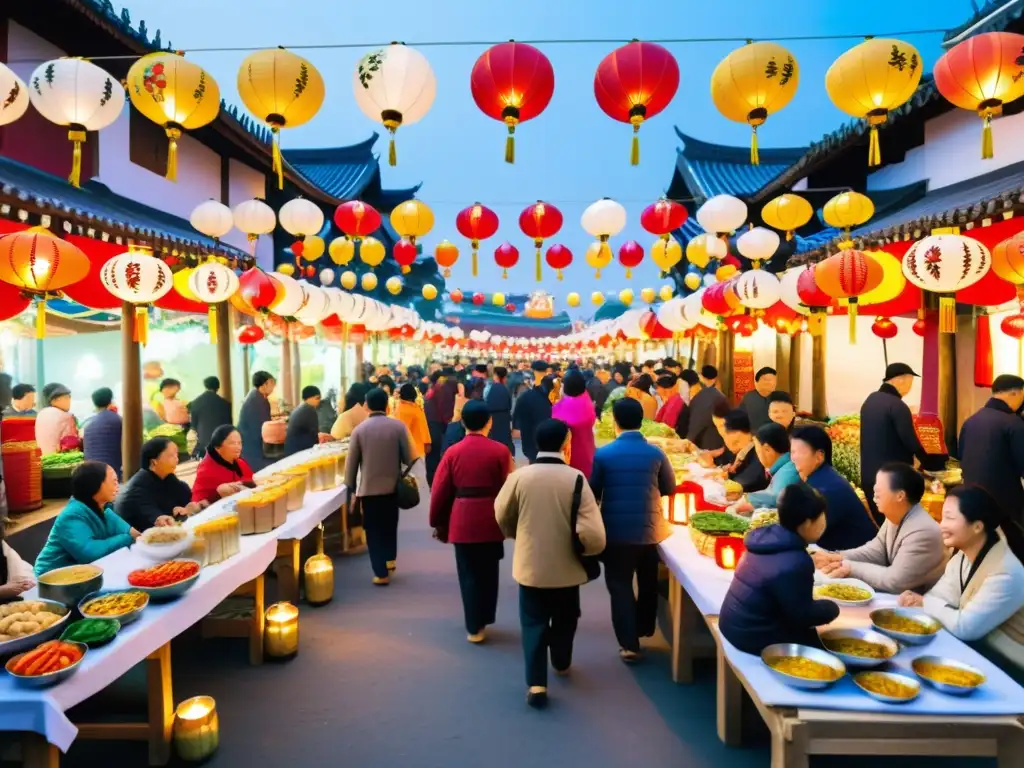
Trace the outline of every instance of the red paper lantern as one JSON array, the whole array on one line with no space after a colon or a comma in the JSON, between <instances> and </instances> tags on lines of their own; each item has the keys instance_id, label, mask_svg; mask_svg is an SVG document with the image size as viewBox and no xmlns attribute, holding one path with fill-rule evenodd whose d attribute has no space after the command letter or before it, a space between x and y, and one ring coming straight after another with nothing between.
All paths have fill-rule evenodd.
<instances>
[{"instance_id":1,"label":"red paper lantern","mask_svg":"<svg viewBox=\"0 0 1024 768\"><path fill-rule=\"evenodd\" d=\"M821 335L824 327L824 322L826 315L826 309L834 303L833 298L823 291L818 285L815 278L815 267L807 266L800 274L797 281L797 294L803 304L810 309L810 315L808 319L808 328L812 336Z\"/></svg>"},{"instance_id":2,"label":"red paper lantern","mask_svg":"<svg viewBox=\"0 0 1024 768\"><path fill-rule=\"evenodd\" d=\"M382 222L380 213L370 204L359 201L348 201L338 206L334 214L334 220L339 229L352 239L357 241L371 235L381 227Z\"/></svg>"},{"instance_id":3,"label":"red paper lantern","mask_svg":"<svg viewBox=\"0 0 1024 768\"><path fill-rule=\"evenodd\" d=\"M475 306L479 306L483 305L485 301L485 297L483 293L478 292L473 294L472 298L472 302Z\"/></svg>"},{"instance_id":4,"label":"red paper lantern","mask_svg":"<svg viewBox=\"0 0 1024 768\"><path fill-rule=\"evenodd\" d=\"M406 238L401 238L395 245L393 249L393 254L396 261L399 265L403 274L409 273L411 266L415 261L418 254L416 245Z\"/></svg>"},{"instance_id":5,"label":"red paper lantern","mask_svg":"<svg viewBox=\"0 0 1024 768\"><path fill-rule=\"evenodd\" d=\"M663 340L672 338L673 334L664 326L658 321L656 313L649 310L643 313L640 318L638 323L641 332L646 339L655 340Z\"/></svg>"},{"instance_id":6,"label":"red paper lantern","mask_svg":"<svg viewBox=\"0 0 1024 768\"><path fill-rule=\"evenodd\" d=\"M625 268L625 276L628 280L632 275L632 269L640 265L644 256L644 249L640 244L633 240L629 240L622 244L619 249L618 254L619 261Z\"/></svg>"},{"instance_id":7,"label":"red paper lantern","mask_svg":"<svg viewBox=\"0 0 1024 768\"><path fill-rule=\"evenodd\" d=\"M510 302L505 305L505 307L506 311L510 313L514 313L516 309L516 305L515 304Z\"/></svg>"},{"instance_id":8,"label":"red paper lantern","mask_svg":"<svg viewBox=\"0 0 1024 768\"><path fill-rule=\"evenodd\" d=\"M919 336L923 338L926 333L926 329L927 325L925 320L922 318L918 318L914 323L912 327L913 332Z\"/></svg>"},{"instance_id":9,"label":"red paper lantern","mask_svg":"<svg viewBox=\"0 0 1024 768\"><path fill-rule=\"evenodd\" d=\"M519 253L516 247L507 242L495 249L494 256L496 264L503 269L502 278L507 280L508 274L507 270L515 266L519 258Z\"/></svg>"},{"instance_id":10,"label":"red paper lantern","mask_svg":"<svg viewBox=\"0 0 1024 768\"><path fill-rule=\"evenodd\" d=\"M456 288L449 293L449 298L453 303L458 304L462 302L463 298L463 294L461 290Z\"/></svg>"},{"instance_id":11,"label":"red paper lantern","mask_svg":"<svg viewBox=\"0 0 1024 768\"><path fill-rule=\"evenodd\" d=\"M641 124L666 108L674 96L679 86L679 70L677 62L669 51L660 45L635 40L610 53L601 61L595 74L594 87L596 100L603 111L612 118L633 125L631 164L639 164L639 145L638 132Z\"/></svg>"},{"instance_id":12,"label":"red paper lantern","mask_svg":"<svg viewBox=\"0 0 1024 768\"><path fill-rule=\"evenodd\" d=\"M554 73L550 60L538 49L528 44L511 41L493 46L483 53L475 63L471 73L471 91L478 108L488 116L505 123L508 130L505 155L506 162L514 163L514 135L516 126L541 114L551 101L554 88Z\"/></svg>"},{"instance_id":13,"label":"red paper lantern","mask_svg":"<svg viewBox=\"0 0 1024 768\"><path fill-rule=\"evenodd\" d=\"M702 299L702 306L707 312L722 316L730 315L741 305L733 289L731 280L712 284L704 292Z\"/></svg>"},{"instance_id":14,"label":"red paper lantern","mask_svg":"<svg viewBox=\"0 0 1024 768\"><path fill-rule=\"evenodd\" d=\"M1006 317L1001 321L1000 328L1004 334L1017 341L1024 339L1024 314L1014 314Z\"/></svg>"},{"instance_id":15,"label":"red paper lantern","mask_svg":"<svg viewBox=\"0 0 1024 768\"><path fill-rule=\"evenodd\" d=\"M894 322L889 318L885 317L879 317L872 325L871 329L873 334L880 339L887 340L894 338L898 333L898 328Z\"/></svg>"},{"instance_id":16,"label":"red paper lantern","mask_svg":"<svg viewBox=\"0 0 1024 768\"><path fill-rule=\"evenodd\" d=\"M264 330L260 327L256 325L247 325L238 330L237 339L240 344L247 345L253 344L263 339L265 336Z\"/></svg>"},{"instance_id":17,"label":"red paper lantern","mask_svg":"<svg viewBox=\"0 0 1024 768\"><path fill-rule=\"evenodd\" d=\"M660 236L667 240L670 233L682 227L688 217L688 212L684 206L674 201L664 198L646 207L642 212L640 218L641 225L649 233Z\"/></svg>"},{"instance_id":18,"label":"red paper lantern","mask_svg":"<svg viewBox=\"0 0 1024 768\"><path fill-rule=\"evenodd\" d=\"M563 277L562 271L571 265L573 257L571 250L567 247L560 244L555 244L548 248L545 257L548 265L552 268L556 270L557 279L562 281Z\"/></svg>"},{"instance_id":19,"label":"red paper lantern","mask_svg":"<svg viewBox=\"0 0 1024 768\"><path fill-rule=\"evenodd\" d=\"M304 251L304 244L302 240L296 240L290 245L290 249L295 256L297 260L301 257Z\"/></svg>"},{"instance_id":20,"label":"red paper lantern","mask_svg":"<svg viewBox=\"0 0 1024 768\"><path fill-rule=\"evenodd\" d=\"M236 295L253 310L260 313L269 311L277 301L278 297L279 285L274 279L257 266L243 273L239 279L240 286Z\"/></svg>"},{"instance_id":21,"label":"red paper lantern","mask_svg":"<svg viewBox=\"0 0 1024 768\"><path fill-rule=\"evenodd\" d=\"M743 538L738 536L718 536L715 541L715 561L718 566L725 570L734 570L737 566L739 562L746 550Z\"/></svg>"},{"instance_id":22,"label":"red paper lantern","mask_svg":"<svg viewBox=\"0 0 1024 768\"><path fill-rule=\"evenodd\" d=\"M472 255L472 276L476 277L478 273L478 250L480 241L493 236L497 231L499 224L497 213L477 202L461 211L456 216L456 226L460 234L471 241Z\"/></svg>"},{"instance_id":23,"label":"red paper lantern","mask_svg":"<svg viewBox=\"0 0 1024 768\"><path fill-rule=\"evenodd\" d=\"M31 302L31 297L21 292L20 288L11 285L7 283L0 282L0 321L8 320L18 315L27 308Z\"/></svg>"},{"instance_id":24,"label":"red paper lantern","mask_svg":"<svg viewBox=\"0 0 1024 768\"><path fill-rule=\"evenodd\" d=\"M726 319L726 327L734 334L745 337L750 337L757 330L758 322L756 318L750 315L743 314L741 315L735 315Z\"/></svg>"},{"instance_id":25,"label":"red paper lantern","mask_svg":"<svg viewBox=\"0 0 1024 768\"><path fill-rule=\"evenodd\" d=\"M525 208L521 213L519 219L520 229L529 237L533 238L536 251L535 269L537 282L542 281L541 250L545 239L552 237L561 229L563 222L562 214L557 207L543 201L537 201L536 203Z\"/></svg>"}]
</instances>

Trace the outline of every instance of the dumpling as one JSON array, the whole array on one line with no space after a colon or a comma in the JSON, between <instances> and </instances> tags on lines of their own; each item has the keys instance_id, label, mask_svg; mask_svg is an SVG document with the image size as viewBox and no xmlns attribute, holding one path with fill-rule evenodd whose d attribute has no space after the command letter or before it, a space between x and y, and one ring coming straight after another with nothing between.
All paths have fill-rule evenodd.
<instances>
[{"instance_id":1,"label":"dumpling","mask_svg":"<svg viewBox=\"0 0 1024 768\"><path fill-rule=\"evenodd\" d=\"M36 614L36 617L42 629L46 629L56 623L61 617L54 613L46 611L42 611Z\"/></svg>"}]
</instances>

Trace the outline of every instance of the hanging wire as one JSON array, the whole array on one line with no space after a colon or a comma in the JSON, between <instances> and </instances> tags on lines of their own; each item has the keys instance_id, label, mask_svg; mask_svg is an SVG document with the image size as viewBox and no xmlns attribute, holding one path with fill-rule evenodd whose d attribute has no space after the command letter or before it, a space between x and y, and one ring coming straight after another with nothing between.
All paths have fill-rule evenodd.
<instances>
[{"instance_id":1,"label":"hanging wire","mask_svg":"<svg viewBox=\"0 0 1024 768\"><path fill-rule=\"evenodd\" d=\"M745 43L761 41L782 42L841 40L861 40L872 37L903 38L914 36L945 34L948 30L940 28L878 33L869 36L862 33L791 35L754 38L742 35L717 37L663 38L646 39L643 41L664 45L692 44ZM389 46L393 41L377 42L307 44L281 46L269 45L174 48L176 52L184 54L233 52L250 52L269 48L280 47L295 51L304 50L336 50L380 48ZM536 46L589 45L621 45L631 42L629 38L580 38L576 39L524 39L515 41ZM509 41L503 40L414 41L406 44L418 48L488 47ZM135 60L146 54L122 54L118 55L99 55L78 57L92 61ZM20 64L41 63L45 59L8 59L7 64Z\"/></svg>"}]
</instances>

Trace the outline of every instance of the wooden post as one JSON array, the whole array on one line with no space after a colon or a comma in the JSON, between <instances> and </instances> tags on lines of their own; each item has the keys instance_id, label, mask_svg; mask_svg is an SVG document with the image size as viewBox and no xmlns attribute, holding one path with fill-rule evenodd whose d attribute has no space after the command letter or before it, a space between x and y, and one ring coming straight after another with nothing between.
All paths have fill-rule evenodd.
<instances>
[{"instance_id":1,"label":"wooden post","mask_svg":"<svg viewBox=\"0 0 1024 768\"><path fill-rule=\"evenodd\" d=\"M231 403L233 413L233 391L231 365L231 348L234 342L231 319L231 306L226 302L220 302L216 307L217 344L216 346L218 377L220 381L220 394Z\"/></svg>"},{"instance_id":2,"label":"wooden post","mask_svg":"<svg viewBox=\"0 0 1024 768\"><path fill-rule=\"evenodd\" d=\"M292 340L292 363L293 367L292 376L292 384L293 388L292 395L292 400L294 407L301 403L301 353L298 339Z\"/></svg>"},{"instance_id":3,"label":"wooden post","mask_svg":"<svg viewBox=\"0 0 1024 768\"><path fill-rule=\"evenodd\" d=\"M340 347L341 351L340 368L340 383L339 400L342 404L349 387L349 376L347 366L347 351L349 340L350 323L343 323L342 328L342 337Z\"/></svg>"},{"instance_id":4,"label":"wooden post","mask_svg":"<svg viewBox=\"0 0 1024 768\"><path fill-rule=\"evenodd\" d=\"M294 407L297 403L291 402L293 387L292 378L293 374L292 353L292 347L290 339L287 334L282 338L281 353L281 397L284 402Z\"/></svg>"},{"instance_id":5,"label":"wooden post","mask_svg":"<svg viewBox=\"0 0 1024 768\"><path fill-rule=\"evenodd\" d=\"M790 359L792 339L788 335L781 333L777 333L776 346L776 361L775 368L777 372L777 389L788 392L790 392Z\"/></svg>"},{"instance_id":6,"label":"wooden post","mask_svg":"<svg viewBox=\"0 0 1024 768\"><path fill-rule=\"evenodd\" d=\"M365 343L361 342L355 346L355 365L356 369L355 376L355 381L360 382L365 382L366 380L364 367L365 347Z\"/></svg>"},{"instance_id":7,"label":"wooden post","mask_svg":"<svg viewBox=\"0 0 1024 768\"><path fill-rule=\"evenodd\" d=\"M828 410L826 392L826 345L827 323L822 326L821 334L812 336L812 418L819 420L827 419Z\"/></svg>"},{"instance_id":8,"label":"wooden post","mask_svg":"<svg viewBox=\"0 0 1024 768\"><path fill-rule=\"evenodd\" d=\"M942 423L946 445L950 452L957 456L957 448L956 444L958 420L957 413L957 394L956 337L956 333L938 333L938 414Z\"/></svg>"},{"instance_id":9,"label":"wooden post","mask_svg":"<svg viewBox=\"0 0 1024 768\"><path fill-rule=\"evenodd\" d=\"M723 329L719 331L718 376L718 387L725 394L729 401L733 403L734 391L733 373L734 363L734 336L730 331Z\"/></svg>"},{"instance_id":10,"label":"wooden post","mask_svg":"<svg viewBox=\"0 0 1024 768\"><path fill-rule=\"evenodd\" d=\"M789 387L788 391L793 401L795 409L799 410L801 379L802 374L801 370L803 339L803 332L797 332L791 339L789 359L789 370L788 374L789 382Z\"/></svg>"},{"instance_id":11,"label":"wooden post","mask_svg":"<svg viewBox=\"0 0 1024 768\"><path fill-rule=\"evenodd\" d=\"M121 405L122 427L122 451L123 481L127 481L140 467L143 430L142 415L142 386L140 345L135 339L135 326L137 322L134 305L129 302L123 302L122 309L121 337L122 355L122 401Z\"/></svg>"},{"instance_id":12,"label":"wooden post","mask_svg":"<svg viewBox=\"0 0 1024 768\"><path fill-rule=\"evenodd\" d=\"M253 344L242 345L242 355L243 399L247 396L251 387L251 359Z\"/></svg>"},{"instance_id":13,"label":"wooden post","mask_svg":"<svg viewBox=\"0 0 1024 768\"><path fill-rule=\"evenodd\" d=\"M379 344L380 334L375 331L372 335L371 362L375 369L380 365L379 360Z\"/></svg>"}]
</instances>

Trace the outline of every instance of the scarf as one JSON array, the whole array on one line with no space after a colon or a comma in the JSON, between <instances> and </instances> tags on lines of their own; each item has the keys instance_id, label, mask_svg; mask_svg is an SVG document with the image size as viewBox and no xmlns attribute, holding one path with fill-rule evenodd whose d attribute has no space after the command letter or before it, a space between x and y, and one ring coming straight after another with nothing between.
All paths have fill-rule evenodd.
<instances>
[{"instance_id":1,"label":"scarf","mask_svg":"<svg viewBox=\"0 0 1024 768\"><path fill-rule=\"evenodd\" d=\"M207 448L207 455L216 463L227 469L240 478L244 475L237 461L229 462L221 456L214 446L211 443Z\"/></svg>"}]
</instances>

